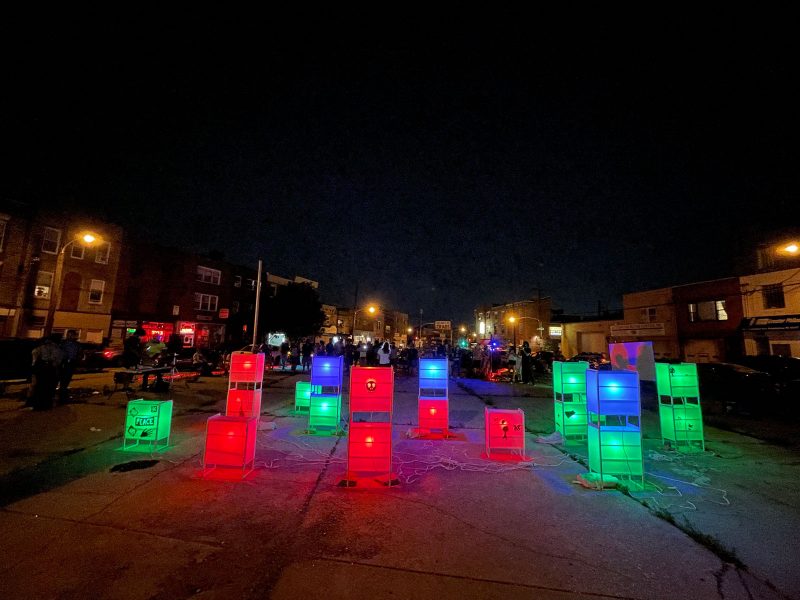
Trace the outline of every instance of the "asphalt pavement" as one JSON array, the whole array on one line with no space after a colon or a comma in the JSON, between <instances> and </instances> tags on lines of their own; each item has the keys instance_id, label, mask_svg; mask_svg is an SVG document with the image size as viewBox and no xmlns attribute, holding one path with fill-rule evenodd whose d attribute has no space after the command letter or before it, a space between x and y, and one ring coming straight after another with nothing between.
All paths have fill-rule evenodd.
<instances>
[{"instance_id":1,"label":"asphalt pavement","mask_svg":"<svg viewBox=\"0 0 800 600\"><path fill-rule=\"evenodd\" d=\"M267 373L254 472L243 480L225 481L201 476L206 420L224 408L227 379L214 377L175 382L170 392L130 396L175 400L171 445L160 453L121 452L127 395L119 390L110 396L102 391L113 387L111 372L75 376L78 402L42 413L23 408L19 386L8 385L0 407L0 598L373 598L656 598L800 598L800 573L795 555L800 529L799 453L797 445L706 426L706 452L681 454L662 447L656 413L643 413L646 486L598 491L575 483L586 470L586 446L538 443L553 431L552 389L545 382L525 386L466 379L450 380L450 440L417 439L417 378L397 376L393 418L393 464L397 486L367 480L346 488L347 436L307 436L307 417L293 413L294 385L308 374ZM526 422L526 461L488 460L484 453L484 407L523 408Z\"/></svg>"}]
</instances>

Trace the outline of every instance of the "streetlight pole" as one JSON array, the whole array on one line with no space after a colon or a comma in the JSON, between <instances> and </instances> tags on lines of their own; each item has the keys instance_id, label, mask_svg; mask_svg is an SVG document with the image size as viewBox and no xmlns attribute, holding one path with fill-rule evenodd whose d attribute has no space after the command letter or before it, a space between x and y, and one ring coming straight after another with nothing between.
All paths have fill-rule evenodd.
<instances>
[{"instance_id":1,"label":"streetlight pole","mask_svg":"<svg viewBox=\"0 0 800 600\"><path fill-rule=\"evenodd\" d=\"M55 270L53 278L51 295L44 329L44 337L51 335L53 329L55 314L61 299L61 282L66 248L77 242L89 247L96 243L102 241L99 236L91 232L84 232L83 235L77 236L73 239L65 243L61 248L57 257Z\"/></svg>"},{"instance_id":2,"label":"streetlight pole","mask_svg":"<svg viewBox=\"0 0 800 600\"><path fill-rule=\"evenodd\" d=\"M372 314L376 313L376 308L373 306L368 306L370 307L359 309L354 307L353 325L352 332L352 337L355 342L356 319L358 312L366 310Z\"/></svg>"}]
</instances>

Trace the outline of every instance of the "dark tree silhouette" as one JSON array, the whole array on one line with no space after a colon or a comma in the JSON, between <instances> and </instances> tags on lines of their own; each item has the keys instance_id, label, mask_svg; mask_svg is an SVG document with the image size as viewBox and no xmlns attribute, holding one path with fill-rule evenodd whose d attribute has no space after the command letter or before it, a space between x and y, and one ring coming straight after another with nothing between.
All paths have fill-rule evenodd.
<instances>
[{"instance_id":1,"label":"dark tree silhouette","mask_svg":"<svg viewBox=\"0 0 800 600\"><path fill-rule=\"evenodd\" d=\"M317 292L308 284L302 283L279 287L276 296L264 301L261 320L264 324L263 328L259 326L260 331L266 332L283 332L291 339L295 339L305 336L312 336L317 334L325 321L325 315L321 308L321 304Z\"/></svg>"}]
</instances>

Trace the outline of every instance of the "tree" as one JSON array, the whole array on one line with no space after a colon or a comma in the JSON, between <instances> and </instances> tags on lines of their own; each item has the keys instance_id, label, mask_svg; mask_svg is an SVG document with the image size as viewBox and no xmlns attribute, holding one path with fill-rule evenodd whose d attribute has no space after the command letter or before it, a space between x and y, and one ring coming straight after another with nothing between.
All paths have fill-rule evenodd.
<instances>
[{"instance_id":1,"label":"tree","mask_svg":"<svg viewBox=\"0 0 800 600\"><path fill-rule=\"evenodd\" d=\"M317 334L325 321L325 315L321 308L321 303L316 290L306 283L295 283L279 287L276 296L269 298L265 301L260 321L263 325L258 328L264 332L283 332L291 339Z\"/></svg>"}]
</instances>

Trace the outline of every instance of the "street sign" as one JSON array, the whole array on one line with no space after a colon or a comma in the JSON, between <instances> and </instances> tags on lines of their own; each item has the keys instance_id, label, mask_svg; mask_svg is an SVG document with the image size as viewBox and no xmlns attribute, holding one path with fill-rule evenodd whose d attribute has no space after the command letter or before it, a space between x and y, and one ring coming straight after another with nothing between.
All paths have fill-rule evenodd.
<instances>
[{"instance_id":1,"label":"street sign","mask_svg":"<svg viewBox=\"0 0 800 600\"><path fill-rule=\"evenodd\" d=\"M451 328L451 321L435 321L435 329L438 330L450 330Z\"/></svg>"}]
</instances>

